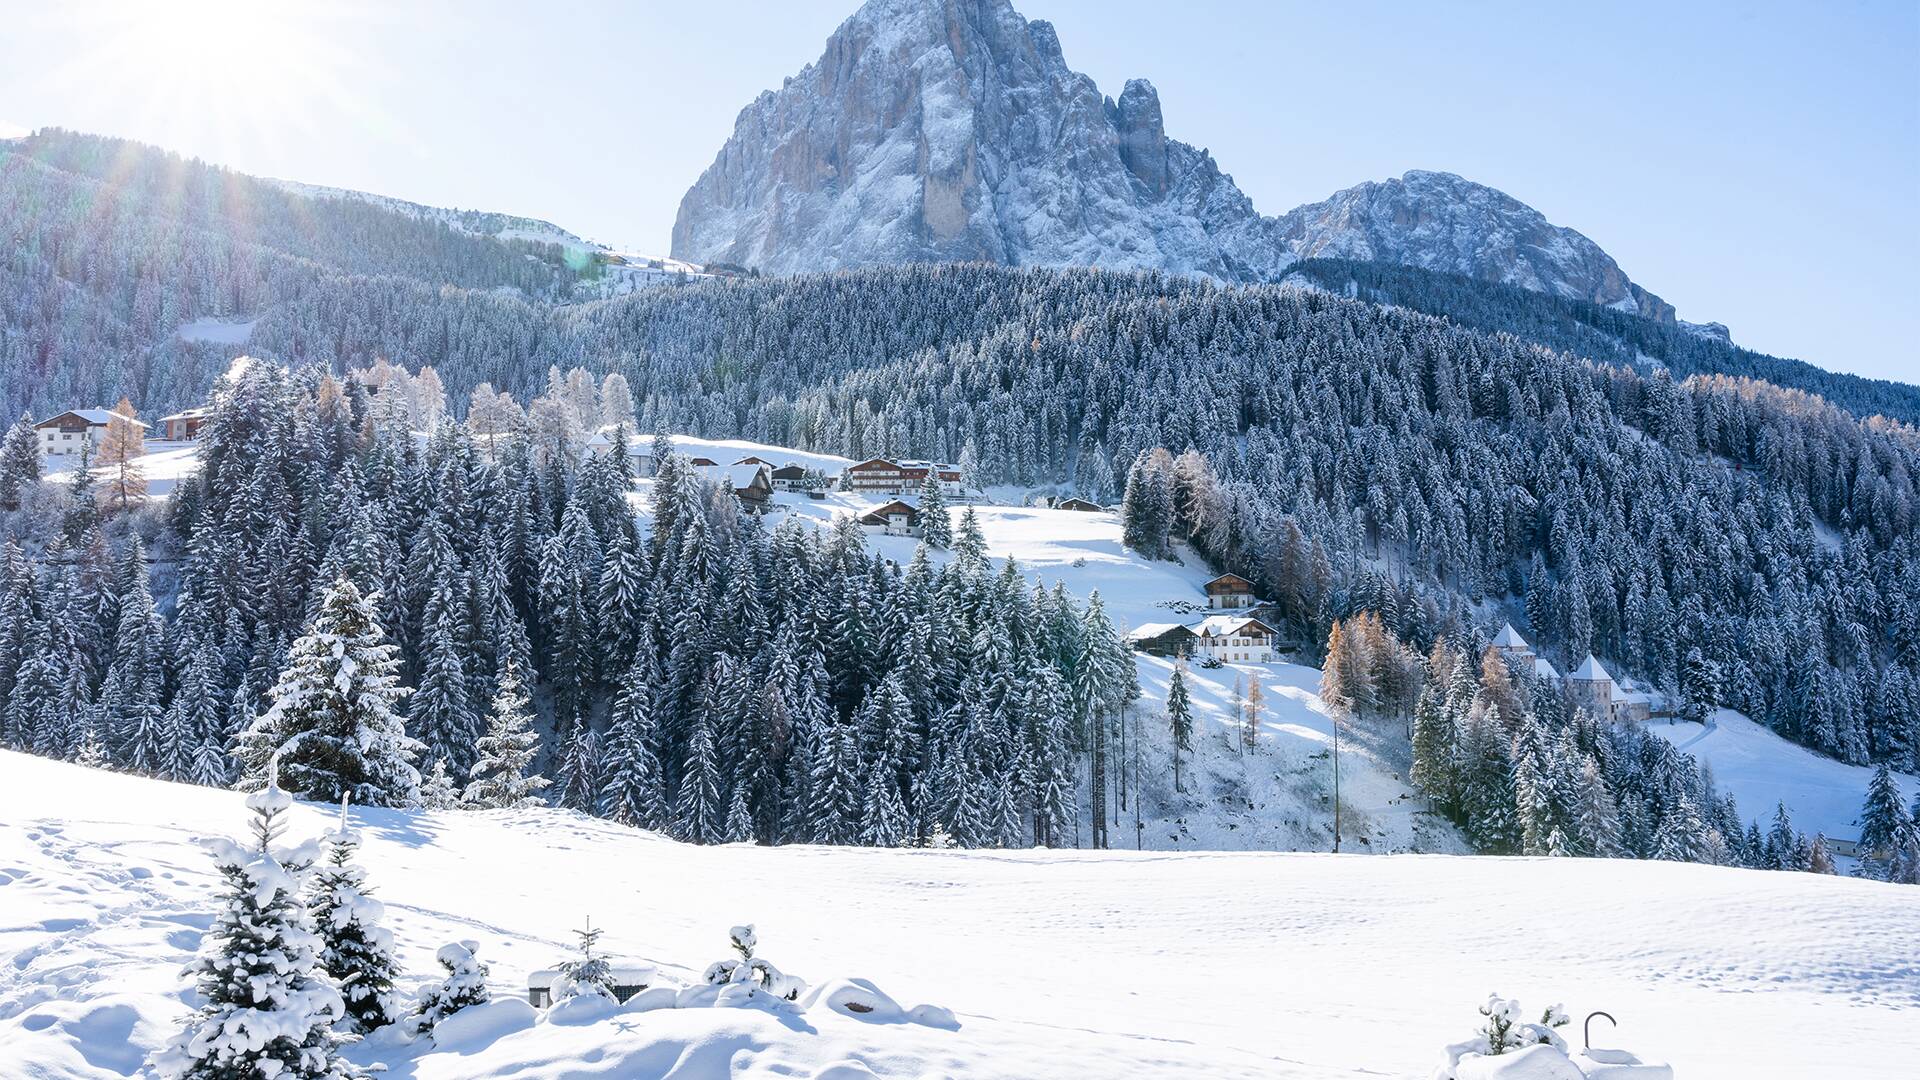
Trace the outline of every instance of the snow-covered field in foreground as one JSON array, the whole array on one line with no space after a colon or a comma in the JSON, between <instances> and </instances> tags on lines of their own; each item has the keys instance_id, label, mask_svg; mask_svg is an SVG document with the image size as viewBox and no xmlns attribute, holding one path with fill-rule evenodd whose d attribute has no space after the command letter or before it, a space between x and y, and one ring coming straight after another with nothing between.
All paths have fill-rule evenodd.
<instances>
[{"instance_id":1,"label":"snow-covered field in foreground","mask_svg":"<svg viewBox=\"0 0 1920 1080\"><path fill-rule=\"evenodd\" d=\"M811 983L865 977L906 1007L928 1002L953 1010L959 1028L866 1021L828 1009L623 1011L579 1025L542 1021L437 1049L361 1046L357 1058L391 1060L397 1077L973 1077L1424 1077L1444 1043L1464 1037L1489 989L1539 1005L1562 1000L1575 1017L1607 1008L1622 1024L1599 1041L1671 1061L1685 1080L1912 1076L1920 1037L1920 890L1840 878L1640 862L1215 853L918 851L690 846L555 810L477 814L356 811L368 867L412 973L427 979L433 950L450 939L478 939L498 996L520 993L527 973L562 958L571 930L591 916L612 951L684 984L725 953L728 925L756 922L763 956ZM239 834L246 816L239 796L0 753L0 1075L48 1080L132 1075L188 1008L179 974L209 922L215 876L194 835ZM318 834L329 813L307 805L292 814L294 836Z\"/></svg>"}]
</instances>

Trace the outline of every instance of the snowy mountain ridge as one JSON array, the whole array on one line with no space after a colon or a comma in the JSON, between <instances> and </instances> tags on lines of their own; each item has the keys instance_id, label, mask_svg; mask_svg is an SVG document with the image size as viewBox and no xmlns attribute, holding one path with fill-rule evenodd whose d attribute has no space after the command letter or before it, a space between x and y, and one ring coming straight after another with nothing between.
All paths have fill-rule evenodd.
<instances>
[{"instance_id":1,"label":"snowy mountain ridge","mask_svg":"<svg viewBox=\"0 0 1920 1080\"><path fill-rule=\"evenodd\" d=\"M274 178L262 178L264 182L290 193L308 198L355 200L416 219L442 222L453 229L473 235L505 240L519 239L537 243L547 243L584 251L601 249L601 245L594 244L555 224L539 219L495 212L437 207L364 191Z\"/></svg>"},{"instance_id":2,"label":"snowy mountain ridge","mask_svg":"<svg viewBox=\"0 0 1920 1080\"><path fill-rule=\"evenodd\" d=\"M1446 173L1415 171L1397 179L1359 185L1277 218L1262 216L1207 152L1168 136L1157 91L1145 78L1128 81L1117 99L1103 96L1090 78L1069 68L1052 25L1022 18L1006 0L870 0L832 34L820 59L742 109L730 139L682 200L671 241L674 256L701 262L725 261L779 274L906 262L984 261L1010 265L1082 265L1201 274L1229 282L1275 282L1296 259L1329 256L1386 260L1552 292L1671 322L1673 307L1632 282L1597 244L1499 191Z\"/></svg>"},{"instance_id":3,"label":"snowy mountain ridge","mask_svg":"<svg viewBox=\"0 0 1920 1080\"><path fill-rule=\"evenodd\" d=\"M600 299L678 278L692 279L709 276L703 267L683 260L617 249L584 238L546 220L497 212L437 207L364 191L269 178L262 181L289 193L307 198L356 201L416 220L442 223L459 233L506 242L519 241L561 247L569 261L585 267L589 262L599 263L600 278L579 282L574 285L574 300Z\"/></svg>"}]
</instances>

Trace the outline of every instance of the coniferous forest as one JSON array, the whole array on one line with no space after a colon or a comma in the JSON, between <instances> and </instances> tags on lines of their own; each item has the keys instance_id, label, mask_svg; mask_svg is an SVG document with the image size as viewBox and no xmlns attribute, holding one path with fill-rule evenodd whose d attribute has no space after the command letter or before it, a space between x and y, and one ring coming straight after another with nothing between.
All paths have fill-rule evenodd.
<instances>
[{"instance_id":1,"label":"coniferous forest","mask_svg":"<svg viewBox=\"0 0 1920 1080\"><path fill-rule=\"evenodd\" d=\"M1910 416L1900 393L1698 344L1683 356L1658 331L1554 314L1511 320L1532 337L1474 327L1513 298L1491 289L1471 307L1453 295L1473 283L1377 275L1356 292L1451 313L1459 321L1296 287L1228 288L1150 274L948 266L706 283L573 303L586 276L554 248L501 241L350 200L320 200L115 141L52 133L5 152L0 191L25 240L7 254L6 402L42 413L126 390L144 414L200 401L237 351L267 356L226 389L196 477L144 536L165 558L148 581L143 547L104 540L95 498L29 485L24 451L1 455L0 496L24 505L7 561L0 666L11 740L173 775L236 780L230 743L277 701L290 656L337 581L350 581L390 640L394 699L426 788L452 792L521 748L531 709L561 743L536 754L561 802L599 806L613 775L634 778L619 811L700 839L945 832L963 842L1053 838L1066 821L1065 756L1097 753L1100 717L1132 700L1118 637L1089 599L1032 593L1017 574L986 564L957 520L952 565L888 567L868 557L855 530L824 537L761 530L689 473L662 479L648 536L625 514L622 477L579 451L595 424L755 440L859 458L884 453L959 461L978 483L1057 488L1130 505L1129 542L1151 556L1183 544L1277 599L1286 632L1320 650L1339 619L1372 611L1438 683L1454 681L1437 643L1479 662L1477 633L1510 613L1564 670L1590 652L1695 709L1724 704L1840 760L1913 768L1920 753L1920 568L1914 486L1920 439L1902 419L1862 418L1834 403ZM436 389L398 416L345 372L419 368ZM171 328L197 317L251 321L245 346L181 340ZM1673 352L1669 368L1614 365L1621 343ZM1467 820L1462 791L1432 789ZM358 632L345 596L339 634Z\"/></svg>"}]
</instances>

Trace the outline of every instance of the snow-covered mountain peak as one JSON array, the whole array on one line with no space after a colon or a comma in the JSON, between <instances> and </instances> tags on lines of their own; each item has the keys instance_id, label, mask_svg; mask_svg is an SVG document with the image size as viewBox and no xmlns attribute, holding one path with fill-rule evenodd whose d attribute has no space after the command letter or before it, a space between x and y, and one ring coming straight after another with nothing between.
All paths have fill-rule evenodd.
<instances>
[{"instance_id":1,"label":"snow-covered mountain peak","mask_svg":"<svg viewBox=\"0 0 1920 1080\"><path fill-rule=\"evenodd\" d=\"M1069 69L1052 26L1023 19L1005 0L873 0L835 30L820 59L740 113L732 138L682 201L672 240L676 258L750 265L775 273L921 261L984 261L1013 265L1096 265L1207 273L1230 281L1270 277L1292 261L1273 231L1203 152L1165 139L1157 96L1145 81L1130 85L1117 103L1107 101L1091 79Z\"/></svg>"},{"instance_id":2,"label":"snow-covered mountain peak","mask_svg":"<svg viewBox=\"0 0 1920 1080\"><path fill-rule=\"evenodd\" d=\"M1299 207L1282 218L1287 243L1300 258L1330 257L1387 261L1460 274L1615 307L1663 321L1672 321L1673 307L1628 279L1613 259L1593 241L1573 229L1553 225L1539 211L1498 190L1447 172L1412 170L1397 179L1365 182L1341 191L1322 202Z\"/></svg>"},{"instance_id":3,"label":"snow-covered mountain peak","mask_svg":"<svg viewBox=\"0 0 1920 1080\"><path fill-rule=\"evenodd\" d=\"M1203 274L1231 282L1277 281L1297 259L1317 255L1392 261L1503 282L1671 320L1672 308L1631 281L1598 245L1501 192L1445 172L1412 171L1396 179L1362 184L1278 218L1263 217L1207 152L1169 137L1158 92L1146 78L1129 80L1115 99L1068 66L1053 25L1023 18L1006 0L870 0L836 29L818 60L741 111L730 139L681 202L671 243L674 257L786 273L907 262L983 261L1011 265L1092 265Z\"/></svg>"}]
</instances>

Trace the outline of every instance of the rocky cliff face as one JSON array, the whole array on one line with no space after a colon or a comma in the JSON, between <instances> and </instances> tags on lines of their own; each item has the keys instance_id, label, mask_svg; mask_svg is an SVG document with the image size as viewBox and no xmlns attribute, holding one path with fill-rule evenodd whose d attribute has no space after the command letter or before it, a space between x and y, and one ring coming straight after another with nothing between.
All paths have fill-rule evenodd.
<instances>
[{"instance_id":1,"label":"rocky cliff face","mask_svg":"<svg viewBox=\"0 0 1920 1080\"><path fill-rule=\"evenodd\" d=\"M1293 261L1274 231L1205 153L1166 138L1155 89L1143 80L1130 81L1118 102L1104 99L1090 79L1068 68L1051 25L1023 20L1004 0L873 0L834 32L821 59L744 109L726 146L682 201L673 234L673 255L698 262L731 262L779 273L901 262L975 260L1012 265L1095 265L1208 273L1229 281L1271 277Z\"/></svg>"},{"instance_id":2,"label":"rocky cliff face","mask_svg":"<svg viewBox=\"0 0 1920 1080\"><path fill-rule=\"evenodd\" d=\"M697 263L725 262L781 273L910 262L983 261L1009 265L1089 265L1201 273L1232 282L1274 281L1298 258L1316 255L1386 259L1512 283L1671 318L1671 308L1632 284L1597 245L1499 192L1445 174L1411 173L1399 180L1362 185L1280 218L1263 217L1205 151L1167 137L1158 94L1147 80L1129 80L1117 100L1103 97L1090 79L1068 68L1052 26L1023 19L1006 0L872 0L836 30L819 60L745 108L717 158L682 199L673 233L672 256Z\"/></svg>"}]
</instances>

